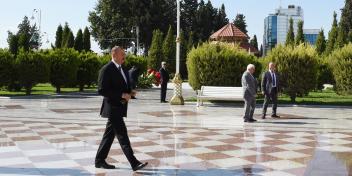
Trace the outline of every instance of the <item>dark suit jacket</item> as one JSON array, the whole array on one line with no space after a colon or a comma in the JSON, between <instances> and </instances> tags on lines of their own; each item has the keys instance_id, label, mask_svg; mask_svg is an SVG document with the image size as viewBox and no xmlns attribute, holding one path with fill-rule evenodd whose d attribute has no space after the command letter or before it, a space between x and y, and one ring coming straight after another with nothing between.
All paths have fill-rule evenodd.
<instances>
[{"instance_id":1,"label":"dark suit jacket","mask_svg":"<svg viewBox=\"0 0 352 176\"><path fill-rule=\"evenodd\" d=\"M271 83L273 83L272 76L270 71L268 71L263 74L262 79L261 85L262 87L262 92L263 90L265 94L269 95L271 93L273 84ZM275 72L276 80L276 88L278 92L279 89L279 76L277 72Z\"/></svg>"},{"instance_id":2,"label":"dark suit jacket","mask_svg":"<svg viewBox=\"0 0 352 176\"><path fill-rule=\"evenodd\" d=\"M101 116L107 118L119 118L127 116L127 108L128 104L122 97L122 93L131 93L131 88L130 90L128 74L123 68L127 80L127 84L125 81L120 71L112 61L102 67L99 74L98 83L98 93L104 97L100 113Z\"/></svg>"},{"instance_id":3,"label":"dark suit jacket","mask_svg":"<svg viewBox=\"0 0 352 176\"><path fill-rule=\"evenodd\" d=\"M167 84L169 81L169 74L165 69L161 68L160 67L159 73L160 71L161 80L161 84Z\"/></svg>"}]
</instances>

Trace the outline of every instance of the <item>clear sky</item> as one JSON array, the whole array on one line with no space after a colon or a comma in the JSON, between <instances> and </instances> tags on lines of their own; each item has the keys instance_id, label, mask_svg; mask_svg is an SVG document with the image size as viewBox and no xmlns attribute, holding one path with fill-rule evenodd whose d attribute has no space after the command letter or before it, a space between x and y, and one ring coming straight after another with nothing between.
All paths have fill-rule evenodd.
<instances>
[{"instance_id":1,"label":"clear sky","mask_svg":"<svg viewBox=\"0 0 352 176\"><path fill-rule=\"evenodd\" d=\"M98 0L0 0L1 4L0 9L0 48L8 47L7 42L7 30L17 32L17 27L25 15L31 17L33 13L33 9L41 9L42 13L41 27L41 31L48 33L49 44L45 43L47 37L43 37L43 48L49 47L51 43L55 43L55 34L57 26L66 22L68 22L75 34L79 28L84 28L85 26L89 26L88 17L88 12L92 10ZM264 19L269 13L273 13L280 4L280 0L211 0L214 6L218 7L223 3L225 4L227 15L231 22L234 19L237 13L243 13L246 17L248 27L247 28L251 37L255 34L258 36L259 43L262 43L262 39L264 27ZM281 5L286 8L290 4L302 6L304 13L305 29L309 28L318 29L323 28L326 34L330 30L332 19L333 11L337 12L340 17L340 10L344 5L344 0L282 0ZM95 51L99 51L99 47L94 41L91 48Z\"/></svg>"}]
</instances>

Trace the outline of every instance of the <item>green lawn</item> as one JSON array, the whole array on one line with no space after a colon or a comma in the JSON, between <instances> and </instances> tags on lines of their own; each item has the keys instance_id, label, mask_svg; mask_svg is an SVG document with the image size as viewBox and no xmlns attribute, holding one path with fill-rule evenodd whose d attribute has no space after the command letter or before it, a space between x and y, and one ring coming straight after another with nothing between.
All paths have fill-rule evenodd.
<instances>
[{"instance_id":1,"label":"green lawn","mask_svg":"<svg viewBox=\"0 0 352 176\"><path fill-rule=\"evenodd\" d=\"M304 97L297 97L295 103L292 103L289 97L290 96L284 95L285 94L280 95L278 102L280 104L288 104L309 105L335 105L348 106L352 106L352 95L339 95L334 92L335 91L329 90L324 90L326 91L316 92L310 92L308 96ZM263 103L263 97L258 95L257 100L257 104L259 104ZM186 99L186 101L196 101L196 97L194 97ZM229 102L227 101L211 101L214 102L219 102L223 103L224 102ZM242 102L243 101L239 102L242 103Z\"/></svg>"},{"instance_id":2,"label":"green lawn","mask_svg":"<svg viewBox=\"0 0 352 176\"><path fill-rule=\"evenodd\" d=\"M329 90L324 90L326 91L318 92L310 92L308 96L304 97L297 97L296 99L296 103L294 104L300 104L315 105L313 104L320 105L352 105L352 95L339 95L334 92L335 91ZM290 104L292 104L290 98L286 95L282 95L279 99L279 103Z\"/></svg>"},{"instance_id":3,"label":"green lawn","mask_svg":"<svg viewBox=\"0 0 352 176\"><path fill-rule=\"evenodd\" d=\"M56 88L52 86L50 85L52 84L37 84L32 90L32 95L49 95L56 94ZM0 96L21 96L25 95L25 91L23 88L21 91L17 92L10 92L6 90L0 90ZM79 92L79 88L61 88L61 93ZM96 91L96 87L92 87L90 88L86 88L85 87L84 92L94 92Z\"/></svg>"}]
</instances>

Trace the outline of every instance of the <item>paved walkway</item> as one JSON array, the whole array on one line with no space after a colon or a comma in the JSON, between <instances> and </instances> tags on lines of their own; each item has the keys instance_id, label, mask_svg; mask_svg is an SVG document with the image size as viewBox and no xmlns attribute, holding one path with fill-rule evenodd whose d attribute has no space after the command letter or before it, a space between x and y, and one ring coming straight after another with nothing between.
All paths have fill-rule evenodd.
<instances>
[{"instance_id":1,"label":"paved walkway","mask_svg":"<svg viewBox=\"0 0 352 176\"><path fill-rule=\"evenodd\" d=\"M242 118L242 106L230 104L207 104L203 107L197 108L194 103L188 103L184 106L171 106L167 104L160 104L158 98L160 93L155 89L138 93L138 100L133 100L129 106L129 116L126 120L131 141L137 157L144 161L149 161L150 165L143 171L136 173L132 172L116 140L109 155L108 162L115 164L118 168L114 170L94 169L94 157L104 129L106 120L98 117L99 108L101 104L101 97L90 95L76 95L7 99L0 99L0 175L71 175L175 175L188 176L251 175L268 175L289 176L293 175L342 176L352 175L352 107L321 107L315 106L301 107L285 106L278 109L282 118L262 120L252 124L244 124ZM185 90L186 96L193 96L195 92ZM259 117L260 107L258 107L255 117Z\"/></svg>"}]
</instances>

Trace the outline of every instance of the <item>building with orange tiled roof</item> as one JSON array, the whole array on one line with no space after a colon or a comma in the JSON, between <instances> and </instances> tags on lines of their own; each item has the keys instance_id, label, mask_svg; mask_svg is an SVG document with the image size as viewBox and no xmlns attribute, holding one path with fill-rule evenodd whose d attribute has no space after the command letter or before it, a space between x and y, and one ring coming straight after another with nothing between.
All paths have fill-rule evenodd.
<instances>
[{"instance_id":1,"label":"building with orange tiled roof","mask_svg":"<svg viewBox=\"0 0 352 176\"><path fill-rule=\"evenodd\" d=\"M257 54L259 53L257 49L249 44L248 41L249 37L243 32L239 29L232 23L229 23L216 32L214 33L210 36L210 40L214 42L223 42L237 44L242 48L248 51L253 54Z\"/></svg>"}]
</instances>

